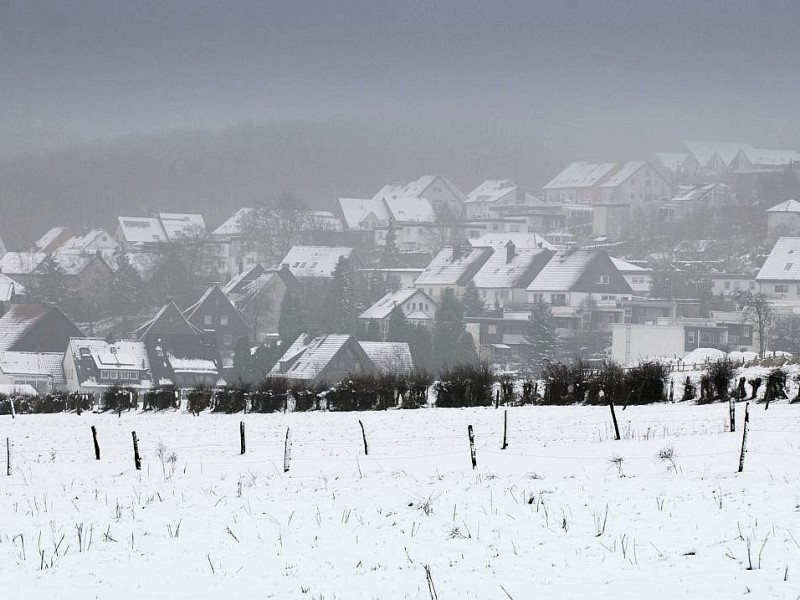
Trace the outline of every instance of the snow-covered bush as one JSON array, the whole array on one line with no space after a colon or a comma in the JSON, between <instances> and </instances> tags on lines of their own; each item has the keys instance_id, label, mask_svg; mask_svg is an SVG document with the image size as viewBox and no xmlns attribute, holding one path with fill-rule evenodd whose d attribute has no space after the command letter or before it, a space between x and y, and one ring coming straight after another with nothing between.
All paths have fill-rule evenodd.
<instances>
[{"instance_id":1,"label":"snow-covered bush","mask_svg":"<svg viewBox=\"0 0 800 600\"><path fill-rule=\"evenodd\" d=\"M708 370L708 375L713 391L715 398L722 400L727 400L729 395L729 387L735 375L735 368L731 360L728 357L711 364Z\"/></svg>"},{"instance_id":2,"label":"snow-covered bush","mask_svg":"<svg viewBox=\"0 0 800 600\"><path fill-rule=\"evenodd\" d=\"M490 406L492 402L492 385L495 378L494 373L490 365L484 362L480 362L473 364L464 364L445 369L440 374L439 381L435 383L436 397L436 407Z\"/></svg>"},{"instance_id":3,"label":"snow-covered bush","mask_svg":"<svg viewBox=\"0 0 800 600\"><path fill-rule=\"evenodd\" d=\"M665 401L666 380L669 374L669 366L657 361L647 361L637 365L626 372L625 383L628 395L626 402L632 404L646 404Z\"/></svg>"},{"instance_id":4,"label":"snow-covered bush","mask_svg":"<svg viewBox=\"0 0 800 600\"><path fill-rule=\"evenodd\" d=\"M144 409L164 410L170 408L176 408L177 399L176 394L176 390L174 385L164 385L156 388L146 393L144 400Z\"/></svg>"},{"instance_id":5,"label":"snow-covered bush","mask_svg":"<svg viewBox=\"0 0 800 600\"><path fill-rule=\"evenodd\" d=\"M222 412L228 414L244 411L246 406L246 389L241 387L227 387L214 392L212 399L212 412Z\"/></svg>"},{"instance_id":6,"label":"snow-covered bush","mask_svg":"<svg viewBox=\"0 0 800 600\"><path fill-rule=\"evenodd\" d=\"M199 387L191 390L187 396L189 411L196 415L205 410L211 405L211 392L208 388Z\"/></svg>"}]
</instances>

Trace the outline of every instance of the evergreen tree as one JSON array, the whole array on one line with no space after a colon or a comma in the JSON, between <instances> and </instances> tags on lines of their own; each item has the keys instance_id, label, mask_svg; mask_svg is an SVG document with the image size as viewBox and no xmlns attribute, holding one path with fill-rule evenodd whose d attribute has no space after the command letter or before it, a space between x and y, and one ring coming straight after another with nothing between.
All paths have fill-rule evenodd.
<instances>
[{"instance_id":1,"label":"evergreen tree","mask_svg":"<svg viewBox=\"0 0 800 600\"><path fill-rule=\"evenodd\" d=\"M463 307L454 294L452 289L447 289L443 295L436 315L433 342L433 363L436 369L442 369L457 364L455 353L456 345L459 339L465 331L463 320L464 313Z\"/></svg>"},{"instance_id":2,"label":"evergreen tree","mask_svg":"<svg viewBox=\"0 0 800 600\"><path fill-rule=\"evenodd\" d=\"M473 336L468 331L463 331L457 341L454 351L454 364L471 364L477 362L478 358Z\"/></svg>"},{"instance_id":3,"label":"evergreen tree","mask_svg":"<svg viewBox=\"0 0 800 600\"><path fill-rule=\"evenodd\" d=\"M390 313L387 334L387 341L394 342L399 342L406 341L407 337L407 330L408 326L405 315L400 306L395 306Z\"/></svg>"},{"instance_id":4,"label":"evergreen tree","mask_svg":"<svg viewBox=\"0 0 800 600\"><path fill-rule=\"evenodd\" d=\"M62 304L71 296L67 283L67 275L63 268L54 256L49 253L32 274L31 281L28 287L28 297L31 302L47 302L55 304Z\"/></svg>"},{"instance_id":5,"label":"evergreen tree","mask_svg":"<svg viewBox=\"0 0 800 600\"><path fill-rule=\"evenodd\" d=\"M294 290L287 290L283 298L281 303L278 328L280 339L287 345L292 343L305 328L305 320L299 297Z\"/></svg>"},{"instance_id":6,"label":"evergreen tree","mask_svg":"<svg viewBox=\"0 0 800 600\"><path fill-rule=\"evenodd\" d=\"M355 272L349 259L343 256L338 260L334 269L329 298L330 316L326 324L329 331L333 333L354 333L360 310Z\"/></svg>"},{"instance_id":7,"label":"evergreen tree","mask_svg":"<svg viewBox=\"0 0 800 600\"><path fill-rule=\"evenodd\" d=\"M366 330L366 334L364 338L365 341L382 341L380 326L377 320L371 319L367 325Z\"/></svg>"},{"instance_id":8,"label":"evergreen tree","mask_svg":"<svg viewBox=\"0 0 800 600\"><path fill-rule=\"evenodd\" d=\"M246 377L247 381L257 384L263 380L281 357L289 345L276 341L261 344L252 352Z\"/></svg>"},{"instance_id":9,"label":"evergreen tree","mask_svg":"<svg viewBox=\"0 0 800 600\"><path fill-rule=\"evenodd\" d=\"M484 303L480 297L479 292L474 283L475 282L470 281L465 289L462 300L465 314L472 317L482 316L485 312L486 308Z\"/></svg>"},{"instance_id":10,"label":"evergreen tree","mask_svg":"<svg viewBox=\"0 0 800 600\"><path fill-rule=\"evenodd\" d=\"M390 221L385 240L385 246L381 258L382 268L392 268L396 265L398 248L397 247L397 236L394 224Z\"/></svg>"},{"instance_id":11,"label":"evergreen tree","mask_svg":"<svg viewBox=\"0 0 800 600\"><path fill-rule=\"evenodd\" d=\"M414 365L418 368L424 368L429 369L432 363L433 355L433 344L430 331L424 325L417 325L406 327L406 338L403 340L408 342Z\"/></svg>"},{"instance_id":12,"label":"evergreen tree","mask_svg":"<svg viewBox=\"0 0 800 600\"><path fill-rule=\"evenodd\" d=\"M541 301L534 305L529 316L525 334L527 345L524 351L533 368L537 370L542 368L546 361L555 361L559 352L559 341L551 308L548 303Z\"/></svg>"},{"instance_id":13,"label":"evergreen tree","mask_svg":"<svg viewBox=\"0 0 800 600\"><path fill-rule=\"evenodd\" d=\"M144 305L144 284L139 273L131 264L126 254L120 249L114 255L116 269L112 278L109 294L109 302L113 308L113 312L123 317L123 330L127 332L126 320L128 316L135 314Z\"/></svg>"},{"instance_id":14,"label":"evergreen tree","mask_svg":"<svg viewBox=\"0 0 800 600\"><path fill-rule=\"evenodd\" d=\"M240 337L237 341L234 352L233 363L234 376L237 382L243 383L245 382L250 383L250 363L251 359L250 344L246 337Z\"/></svg>"}]
</instances>

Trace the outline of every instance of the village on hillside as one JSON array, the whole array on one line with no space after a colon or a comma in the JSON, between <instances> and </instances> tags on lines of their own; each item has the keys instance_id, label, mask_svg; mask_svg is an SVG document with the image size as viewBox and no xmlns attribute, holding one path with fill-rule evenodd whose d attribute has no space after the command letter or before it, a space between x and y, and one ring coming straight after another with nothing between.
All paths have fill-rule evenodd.
<instances>
[{"instance_id":1,"label":"village on hillside","mask_svg":"<svg viewBox=\"0 0 800 600\"><path fill-rule=\"evenodd\" d=\"M433 373L466 362L484 361L499 372L536 376L548 362L615 362L625 366L647 358L677 362L701 347L754 356L773 351L800 353L800 152L757 148L747 143L688 142L677 151L659 152L633 162L571 162L539 190L527 190L510 180L487 180L467 193L441 174L385 185L370 198L332 198L329 211L309 210L300 199L285 193L262 205L237 207L224 222L211 225L199 214L119 215L115 229L91 222L80 232L54 222L27 248L0 248L0 386L28 386L41 395L58 390L97 394L114 386L145 391L168 385L180 390L276 377L305 384L334 383L353 372L368 373L425 368Z\"/></svg>"}]
</instances>

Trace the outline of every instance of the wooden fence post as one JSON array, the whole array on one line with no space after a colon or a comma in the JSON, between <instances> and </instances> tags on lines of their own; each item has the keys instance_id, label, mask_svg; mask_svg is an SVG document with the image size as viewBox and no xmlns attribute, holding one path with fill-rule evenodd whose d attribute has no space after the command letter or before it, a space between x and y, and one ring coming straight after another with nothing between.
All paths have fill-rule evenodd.
<instances>
[{"instance_id":1,"label":"wooden fence post","mask_svg":"<svg viewBox=\"0 0 800 600\"><path fill-rule=\"evenodd\" d=\"M495 402L495 409L499 408L500 392L499 388L497 391L496 389Z\"/></svg>"},{"instance_id":2,"label":"wooden fence post","mask_svg":"<svg viewBox=\"0 0 800 600\"><path fill-rule=\"evenodd\" d=\"M6 440L7 452L7 476L11 476L12 471L11 460L10 439L8 436Z\"/></svg>"},{"instance_id":3,"label":"wooden fence post","mask_svg":"<svg viewBox=\"0 0 800 600\"><path fill-rule=\"evenodd\" d=\"M743 429L743 433L741 450L739 463L738 472L743 472L744 466L747 439L749 423L749 401L745 407L745 413Z\"/></svg>"},{"instance_id":4,"label":"wooden fence post","mask_svg":"<svg viewBox=\"0 0 800 600\"><path fill-rule=\"evenodd\" d=\"M610 409L614 428L615 434L615 440L621 440L617 418L615 412L615 408L613 402L609 402Z\"/></svg>"},{"instance_id":5,"label":"wooden fence post","mask_svg":"<svg viewBox=\"0 0 800 600\"><path fill-rule=\"evenodd\" d=\"M735 432L735 400L733 397L729 397L729 408L730 430L731 432Z\"/></svg>"},{"instance_id":6,"label":"wooden fence post","mask_svg":"<svg viewBox=\"0 0 800 600\"><path fill-rule=\"evenodd\" d=\"M246 450L245 431L245 425L244 421L240 421L240 455L244 455Z\"/></svg>"},{"instance_id":7,"label":"wooden fence post","mask_svg":"<svg viewBox=\"0 0 800 600\"><path fill-rule=\"evenodd\" d=\"M474 470L477 466L475 446L474 441L474 434L472 425L468 425L468 434L470 446L470 451L472 467Z\"/></svg>"},{"instance_id":8,"label":"wooden fence post","mask_svg":"<svg viewBox=\"0 0 800 600\"><path fill-rule=\"evenodd\" d=\"M93 442L96 460L100 460L100 449L97 437L97 432L96 427L92 424L91 429L93 438Z\"/></svg>"},{"instance_id":9,"label":"wooden fence post","mask_svg":"<svg viewBox=\"0 0 800 600\"><path fill-rule=\"evenodd\" d=\"M503 450L507 448L508 447L507 438L507 409L505 409L504 412L503 436L503 440L501 448Z\"/></svg>"},{"instance_id":10,"label":"wooden fence post","mask_svg":"<svg viewBox=\"0 0 800 600\"><path fill-rule=\"evenodd\" d=\"M284 473L288 472L290 468L291 450L291 440L290 429L291 428L287 427L285 442L284 463Z\"/></svg>"},{"instance_id":11,"label":"wooden fence post","mask_svg":"<svg viewBox=\"0 0 800 600\"><path fill-rule=\"evenodd\" d=\"M359 418L359 423L361 428L363 443L364 447L365 455L368 455L368 446L366 437L365 433L365 429L362 421Z\"/></svg>"},{"instance_id":12,"label":"wooden fence post","mask_svg":"<svg viewBox=\"0 0 800 600\"><path fill-rule=\"evenodd\" d=\"M132 438L133 442L134 456L135 466L136 470L141 470L141 459L139 454L138 443L138 439L135 431L132 431Z\"/></svg>"}]
</instances>

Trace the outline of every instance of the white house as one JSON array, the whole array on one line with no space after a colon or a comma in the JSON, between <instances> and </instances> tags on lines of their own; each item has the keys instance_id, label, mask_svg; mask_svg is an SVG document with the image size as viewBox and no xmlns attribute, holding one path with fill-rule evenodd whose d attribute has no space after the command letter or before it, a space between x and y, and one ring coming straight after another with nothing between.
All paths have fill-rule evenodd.
<instances>
[{"instance_id":1,"label":"white house","mask_svg":"<svg viewBox=\"0 0 800 600\"><path fill-rule=\"evenodd\" d=\"M62 365L63 354L55 352L28 352L6 351L0 353L0 384L18 386L29 385L36 389L38 394L45 394L65 388L65 379Z\"/></svg>"},{"instance_id":2,"label":"white house","mask_svg":"<svg viewBox=\"0 0 800 600\"><path fill-rule=\"evenodd\" d=\"M614 163L594 163L579 161L570 164L544 186L545 198L547 203L574 203L595 204L601 200L601 192L599 186L618 166Z\"/></svg>"},{"instance_id":3,"label":"white house","mask_svg":"<svg viewBox=\"0 0 800 600\"><path fill-rule=\"evenodd\" d=\"M641 267L618 258L611 257L611 261L617 269L623 276L630 286L634 293L641 295L648 295L653 279L653 270Z\"/></svg>"},{"instance_id":4,"label":"white house","mask_svg":"<svg viewBox=\"0 0 800 600\"><path fill-rule=\"evenodd\" d=\"M491 256L494 251L491 247L474 247L457 244L442 249L431 261L415 282L415 287L424 291L438 303L447 289L452 289L456 297L461 297L466 287Z\"/></svg>"},{"instance_id":5,"label":"white house","mask_svg":"<svg viewBox=\"0 0 800 600\"><path fill-rule=\"evenodd\" d=\"M311 246L297 245L292 247L281 261L281 266L285 266L298 280L309 279L332 279L335 268L340 258L352 258L354 253L352 248L335 246Z\"/></svg>"},{"instance_id":6,"label":"white house","mask_svg":"<svg viewBox=\"0 0 800 600\"><path fill-rule=\"evenodd\" d=\"M800 233L800 202L794 199L790 199L773 206L766 210L767 218L767 227L769 235L773 235L782 234L787 235Z\"/></svg>"},{"instance_id":7,"label":"white house","mask_svg":"<svg viewBox=\"0 0 800 600\"><path fill-rule=\"evenodd\" d=\"M800 237L781 237L777 241L765 262L756 276L756 282L761 293L773 300L782 300L800 303Z\"/></svg>"},{"instance_id":8,"label":"white house","mask_svg":"<svg viewBox=\"0 0 800 600\"><path fill-rule=\"evenodd\" d=\"M463 211L464 194L449 180L441 176L427 175L407 183L398 183L385 185L373 198L382 199L397 197L412 197L428 199L437 215L448 214L458 216L462 215Z\"/></svg>"},{"instance_id":9,"label":"white house","mask_svg":"<svg viewBox=\"0 0 800 600\"><path fill-rule=\"evenodd\" d=\"M523 206L534 201L534 197L529 195L520 187L510 179L503 179L499 180L486 180L467 194L464 201L467 219L482 218L489 217L491 209L500 210L514 206Z\"/></svg>"},{"instance_id":10,"label":"white house","mask_svg":"<svg viewBox=\"0 0 800 600\"><path fill-rule=\"evenodd\" d=\"M513 241L508 241L503 247L495 247L492 254L474 276L473 281L484 303L488 307L498 306L506 308L527 303L527 288L548 262L553 255L554 251L541 248L517 248Z\"/></svg>"},{"instance_id":11,"label":"white house","mask_svg":"<svg viewBox=\"0 0 800 600\"><path fill-rule=\"evenodd\" d=\"M377 322L379 326L382 340L387 340L390 313L397 307L402 311L408 323L414 325L421 325L429 329L432 328L437 309L437 303L427 294L421 290L414 288L407 288L388 293L362 313L359 318L367 324L371 321Z\"/></svg>"},{"instance_id":12,"label":"white house","mask_svg":"<svg viewBox=\"0 0 800 600\"><path fill-rule=\"evenodd\" d=\"M148 355L145 342L137 340L119 340L112 342L95 338L72 338L62 359L67 391L87 393L101 393L108 388L117 386L128 387L141 391L150 389L153 384Z\"/></svg>"}]
</instances>

